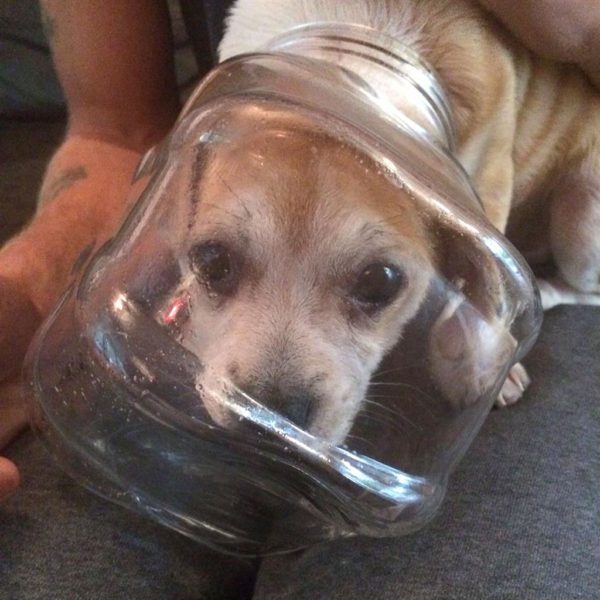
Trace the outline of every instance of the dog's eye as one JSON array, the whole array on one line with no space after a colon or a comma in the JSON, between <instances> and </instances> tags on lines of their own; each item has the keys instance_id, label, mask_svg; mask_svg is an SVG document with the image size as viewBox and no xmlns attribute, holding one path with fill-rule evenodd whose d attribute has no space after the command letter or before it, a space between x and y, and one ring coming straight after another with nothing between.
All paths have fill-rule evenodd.
<instances>
[{"instance_id":1,"label":"dog's eye","mask_svg":"<svg viewBox=\"0 0 600 600\"><path fill-rule=\"evenodd\" d=\"M200 244L192 248L189 253L189 261L191 270L197 276L198 280L206 286L210 292L223 295L233 292L236 283L236 279L234 275L233 260L232 254L227 247L220 243L216 242L209 242L204 244Z\"/></svg>"},{"instance_id":2,"label":"dog's eye","mask_svg":"<svg viewBox=\"0 0 600 600\"><path fill-rule=\"evenodd\" d=\"M375 263L366 267L359 276L352 290L352 295L354 299L373 308L379 308L391 303L405 284L405 276L398 268L392 265L381 263Z\"/></svg>"}]
</instances>

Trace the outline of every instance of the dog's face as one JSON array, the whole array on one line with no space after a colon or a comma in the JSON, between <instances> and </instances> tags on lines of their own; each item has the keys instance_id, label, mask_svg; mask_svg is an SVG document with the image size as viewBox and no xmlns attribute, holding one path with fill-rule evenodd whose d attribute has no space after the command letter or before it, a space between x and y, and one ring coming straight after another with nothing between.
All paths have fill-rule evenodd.
<instances>
[{"instance_id":1,"label":"dog's face","mask_svg":"<svg viewBox=\"0 0 600 600\"><path fill-rule=\"evenodd\" d=\"M344 439L362 405L369 382L384 354L397 342L406 323L414 316L425 296L433 271L430 244L411 198L392 184L372 160L304 125L292 127L273 124L218 152L205 167L192 217L188 217L187 252L180 265L191 281L189 320L185 323L184 342L201 360L206 367L198 377L208 414L221 426L233 427L237 420L211 394L223 377L309 432L339 444Z\"/></svg>"}]
</instances>

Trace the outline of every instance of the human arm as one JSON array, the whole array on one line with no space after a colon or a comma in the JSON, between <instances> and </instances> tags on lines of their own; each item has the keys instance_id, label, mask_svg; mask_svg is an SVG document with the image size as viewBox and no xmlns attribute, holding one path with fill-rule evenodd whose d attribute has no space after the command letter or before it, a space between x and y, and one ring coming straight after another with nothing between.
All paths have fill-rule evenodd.
<instances>
[{"instance_id":1,"label":"human arm","mask_svg":"<svg viewBox=\"0 0 600 600\"><path fill-rule=\"evenodd\" d=\"M479 0L482 5L493 13L514 34L531 49L542 56L561 62L576 64L585 71L592 82L600 89L600 1L594 0Z\"/></svg>"},{"instance_id":2,"label":"human arm","mask_svg":"<svg viewBox=\"0 0 600 600\"><path fill-rule=\"evenodd\" d=\"M0 448L25 425L26 419L18 381L23 356L35 329L57 300L68 282L73 264L83 249L92 244L99 245L113 233L123 216L131 175L142 152L165 135L176 117L179 106L172 64L172 44L166 4L158 0L42 0L45 21L56 67L68 103L69 119L66 137L49 164L42 187L38 211L29 225L0 250ZM14 466L0 460L0 496L16 483Z\"/></svg>"}]
</instances>

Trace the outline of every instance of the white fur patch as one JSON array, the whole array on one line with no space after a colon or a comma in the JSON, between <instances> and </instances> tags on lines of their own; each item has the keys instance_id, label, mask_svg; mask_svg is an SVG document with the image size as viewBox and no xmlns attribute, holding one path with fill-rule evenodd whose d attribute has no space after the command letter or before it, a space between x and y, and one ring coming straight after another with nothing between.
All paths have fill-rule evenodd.
<instances>
[{"instance_id":1,"label":"white fur patch","mask_svg":"<svg viewBox=\"0 0 600 600\"><path fill-rule=\"evenodd\" d=\"M410 4L406 2L366 2L362 0L350 0L333 2L325 0L279 0L275 3L271 0L238 0L232 8L227 23L226 32L219 47L219 60L224 60L243 53L258 51L276 36L302 24L330 22L359 24L369 26L402 41L407 46L419 51L422 40L423 17L417 15Z\"/></svg>"}]
</instances>

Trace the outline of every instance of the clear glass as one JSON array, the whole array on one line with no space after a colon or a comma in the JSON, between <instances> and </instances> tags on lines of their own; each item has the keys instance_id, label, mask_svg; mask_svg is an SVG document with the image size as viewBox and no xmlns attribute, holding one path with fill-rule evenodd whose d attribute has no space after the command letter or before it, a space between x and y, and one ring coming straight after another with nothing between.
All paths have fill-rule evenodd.
<instances>
[{"instance_id":1,"label":"clear glass","mask_svg":"<svg viewBox=\"0 0 600 600\"><path fill-rule=\"evenodd\" d=\"M355 74L315 57L273 50L232 59L213 70L190 100L171 135L141 161L132 189L133 210L116 236L89 260L33 343L27 369L33 392L32 422L60 464L87 487L219 550L248 555L290 551L320 540L356 535L389 536L413 531L432 517L444 497L448 476L482 424L510 368L531 347L540 326L539 299L529 269L513 247L486 220L468 180L451 153L450 127L419 125L414 116L380 108L380 98Z\"/></svg>"}]
</instances>

